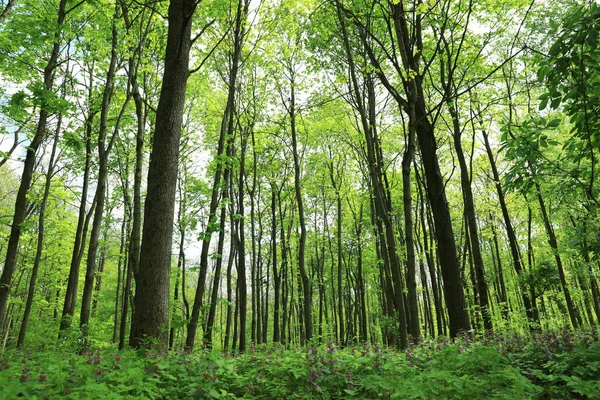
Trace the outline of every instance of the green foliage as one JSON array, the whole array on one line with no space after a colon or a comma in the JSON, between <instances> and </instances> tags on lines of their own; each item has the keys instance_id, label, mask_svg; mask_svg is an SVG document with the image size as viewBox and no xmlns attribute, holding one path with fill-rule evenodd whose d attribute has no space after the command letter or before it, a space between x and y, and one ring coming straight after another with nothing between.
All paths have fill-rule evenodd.
<instances>
[{"instance_id":1,"label":"green foliage","mask_svg":"<svg viewBox=\"0 0 600 400\"><path fill-rule=\"evenodd\" d=\"M600 393L600 345L596 331L576 333L565 331L531 336L491 335L475 340L465 337L452 341L448 339L429 340L402 353L369 345L340 349L331 344L325 346L289 349L277 344L257 347L251 345L247 353L233 357L205 349L192 355L177 353L162 354L128 351L116 352L110 349L91 351L78 355L68 347L49 352L33 353L10 351L0 356L0 398L10 398L19 396L52 398L63 396L70 398L177 398L220 399L232 398L265 399L283 398L292 399L465 399L597 398Z\"/></svg>"},{"instance_id":2,"label":"green foliage","mask_svg":"<svg viewBox=\"0 0 600 400\"><path fill-rule=\"evenodd\" d=\"M597 330L577 335L568 332L540 334L509 355L513 364L536 385L542 387L541 398L552 399L598 398L600 394L600 344Z\"/></svg>"},{"instance_id":3,"label":"green foliage","mask_svg":"<svg viewBox=\"0 0 600 400\"><path fill-rule=\"evenodd\" d=\"M558 273L555 266L547 262L540 262L531 269L524 272L522 274L519 278L524 290L528 290L533 287L538 296L543 294L549 290L558 288L560 284Z\"/></svg>"}]
</instances>

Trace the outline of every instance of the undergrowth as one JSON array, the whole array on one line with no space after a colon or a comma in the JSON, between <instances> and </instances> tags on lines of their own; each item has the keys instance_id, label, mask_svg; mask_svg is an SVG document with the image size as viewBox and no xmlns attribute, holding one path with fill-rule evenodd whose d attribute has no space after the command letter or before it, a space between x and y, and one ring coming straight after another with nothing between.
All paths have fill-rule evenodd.
<instances>
[{"instance_id":1,"label":"undergrowth","mask_svg":"<svg viewBox=\"0 0 600 400\"><path fill-rule=\"evenodd\" d=\"M331 344L290 350L279 345L251 346L245 354L238 356L224 356L215 351L200 351L193 354L171 353L163 355L149 353L141 356L133 350L98 349L78 355L71 351L62 350L35 352L8 351L0 356L0 399L51 399L55 398L92 399L148 398L153 399L348 399L557 399L600 398L600 344L597 331L574 333L564 331L525 336L513 335L490 335L475 339L464 337L453 341L448 339L428 340L401 352L369 345L358 346L341 349Z\"/></svg>"}]
</instances>

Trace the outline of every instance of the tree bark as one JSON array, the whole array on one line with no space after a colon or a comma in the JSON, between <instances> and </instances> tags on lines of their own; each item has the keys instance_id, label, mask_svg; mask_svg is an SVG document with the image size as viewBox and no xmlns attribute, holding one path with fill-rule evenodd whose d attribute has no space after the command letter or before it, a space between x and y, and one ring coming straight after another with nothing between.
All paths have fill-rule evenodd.
<instances>
[{"instance_id":1,"label":"tree bark","mask_svg":"<svg viewBox=\"0 0 600 400\"><path fill-rule=\"evenodd\" d=\"M167 350L168 343L171 252L180 139L187 82L191 36L192 18L197 2L190 0L171 0L169 4L168 17L168 31L164 72L159 103L157 108L155 132L148 174L148 186L144 214L144 224L141 248L139 269L134 300L135 307L131 325L130 345L137 348L147 344L146 340L156 340L156 347L160 350Z\"/></svg>"},{"instance_id":2,"label":"tree bark","mask_svg":"<svg viewBox=\"0 0 600 400\"><path fill-rule=\"evenodd\" d=\"M300 184L301 172L300 161L298 147L296 119L295 83L292 77L290 84L290 102L288 105L288 111L290 119L290 126L292 142L292 151L294 167L294 183L295 195L298 212L300 230L300 234L298 250L298 263L303 296L302 301L302 307L304 326L305 339L308 343L313 337L311 285L305 265L306 242L307 230L306 232L305 212L303 200L301 182Z\"/></svg>"},{"instance_id":3,"label":"tree bark","mask_svg":"<svg viewBox=\"0 0 600 400\"><path fill-rule=\"evenodd\" d=\"M273 321L273 335L272 340L275 344L280 341L280 291L281 279L280 272L278 271L277 248L277 225L276 202L276 191L275 186L272 182L271 187L271 241L272 263L274 286L274 298Z\"/></svg>"},{"instance_id":4,"label":"tree bark","mask_svg":"<svg viewBox=\"0 0 600 400\"><path fill-rule=\"evenodd\" d=\"M197 326L204 293L208 268L208 255L213 229L213 224L216 220L216 213L218 206L218 196L222 177L227 161L220 159L226 151L226 137L230 138L227 142L227 148L232 139L234 128L235 99L240 60L243 41L245 35L244 28L248 7L247 0L238 0L233 37L233 51L229 73L227 102L221 123L217 155L218 164L215 172L209 208L207 227L202 239L198 283L192 309L191 318L187 326L186 347L188 351L192 350L197 332Z\"/></svg>"},{"instance_id":5,"label":"tree bark","mask_svg":"<svg viewBox=\"0 0 600 400\"><path fill-rule=\"evenodd\" d=\"M43 100L35 133L27 149L19 188L17 194L11 228L3 270L0 279L0 328L5 319L12 277L16 268L18 251L21 234L21 226L25 220L27 207L27 197L31 184L35 168L37 149L45 138L47 122L50 112L47 105ZM45 89L49 91L53 89L55 77L55 71L60 53L63 23L66 16L66 0L60 0L52 46L47 64L44 68L43 81Z\"/></svg>"},{"instance_id":6,"label":"tree bark","mask_svg":"<svg viewBox=\"0 0 600 400\"><path fill-rule=\"evenodd\" d=\"M536 193L540 207L545 228L548 238L548 242L553 251L559 275L562 290L564 294L571 323L574 329L578 329L579 325L577 311L570 295L562 262L562 259L558 251L558 246L557 239L548 215L546 206L541 193L541 189L539 183L535 182L535 187Z\"/></svg>"},{"instance_id":7,"label":"tree bark","mask_svg":"<svg viewBox=\"0 0 600 400\"><path fill-rule=\"evenodd\" d=\"M523 272L523 268L516 234L509 215L504 194L495 160L489 141L488 135L485 129L483 129L483 122L480 114L479 123L489 161L496 190L502 213L514 268L517 275L520 276ZM539 317L537 309L535 305L535 295L529 296L528 287L522 287L522 299L526 310L526 314L530 324L530 329L534 329L534 324L539 324Z\"/></svg>"},{"instance_id":8,"label":"tree bark","mask_svg":"<svg viewBox=\"0 0 600 400\"><path fill-rule=\"evenodd\" d=\"M24 343L35 292L35 287L39 268L42 256L44 241L44 233L45 213L51 185L51 181L53 176L56 162L56 153L62 122L62 116L60 114L55 132L53 145L46 175L46 180L38 218L38 234L36 250L33 267L31 273L24 313L22 318L16 347L21 348Z\"/></svg>"},{"instance_id":9,"label":"tree bark","mask_svg":"<svg viewBox=\"0 0 600 400\"><path fill-rule=\"evenodd\" d=\"M110 149L106 147L106 136L108 128L108 116L114 85L114 79L116 71L118 39L117 22L120 6L117 1L115 4L115 11L112 22L111 58L107 72L100 113L100 124L97 143L99 160L99 171L98 173L96 195L97 200L90 238L86 263L86 271L80 316L80 327L86 337L88 332L86 327L89 322L90 317L94 280L97 267L96 260L103 217L107 192L108 170L108 157ZM118 133L118 126L114 127L113 137Z\"/></svg>"},{"instance_id":10,"label":"tree bark","mask_svg":"<svg viewBox=\"0 0 600 400\"><path fill-rule=\"evenodd\" d=\"M462 132L459 122L459 117L455 101L448 97L447 103L448 109L452 119L454 144L461 174L461 185L463 197L465 218L468 228L472 254L476 280L477 290L479 297L479 302L485 330L492 330L493 328L491 316L489 308L488 287L485 275L485 271L479 236L479 229L477 223L474 204L474 198L471 185L471 179L465 158L461 140ZM446 95L450 96L453 91L446 89ZM452 86L452 80L446 84L448 88Z\"/></svg>"}]
</instances>

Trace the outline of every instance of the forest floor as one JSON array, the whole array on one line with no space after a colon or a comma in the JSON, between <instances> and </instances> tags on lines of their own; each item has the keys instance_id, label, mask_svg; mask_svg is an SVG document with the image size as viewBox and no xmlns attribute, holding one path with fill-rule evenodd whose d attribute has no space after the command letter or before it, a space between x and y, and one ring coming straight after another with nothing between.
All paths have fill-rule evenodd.
<instances>
[{"instance_id":1,"label":"forest floor","mask_svg":"<svg viewBox=\"0 0 600 400\"><path fill-rule=\"evenodd\" d=\"M370 345L350 346L342 349L332 344L291 349L278 345L251 346L244 355L224 356L218 351L198 351L193 354L171 353L165 355L136 352L132 350L118 351L110 346L78 354L71 348L57 348L50 351L7 351L0 355L0 399L51 399L56 398L89 399L149 398L154 399L235 399L478 399L600 399L600 343L597 329L573 333L566 330L528 335L489 335L474 339L468 338L427 340L402 352Z\"/></svg>"}]
</instances>

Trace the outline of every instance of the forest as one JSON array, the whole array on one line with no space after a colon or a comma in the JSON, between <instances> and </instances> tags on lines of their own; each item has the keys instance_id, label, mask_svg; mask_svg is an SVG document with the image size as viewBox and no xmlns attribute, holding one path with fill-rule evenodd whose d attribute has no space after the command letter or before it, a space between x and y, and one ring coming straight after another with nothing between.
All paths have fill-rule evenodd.
<instances>
[{"instance_id":1,"label":"forest","mask_svg":"<svg viewBox=\"0 0 600 400\"><path fill-rule=\"evenodd\" d=\"M600 191L598 165L600 139L600 3L589 0L0 0L0 398L64 398L463 399L537 399L600 398Z\"/></svg>"}]
</instances>

